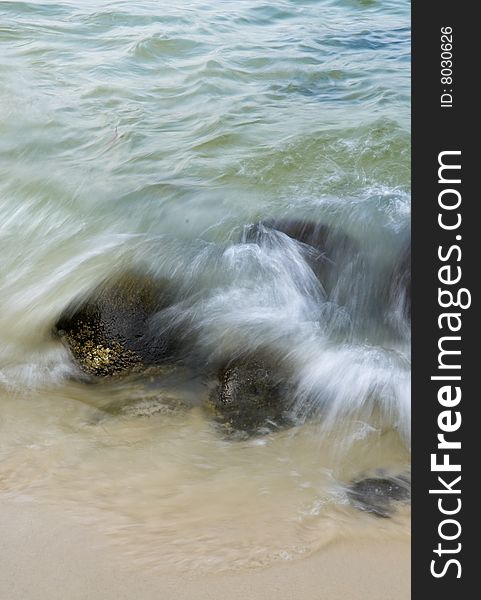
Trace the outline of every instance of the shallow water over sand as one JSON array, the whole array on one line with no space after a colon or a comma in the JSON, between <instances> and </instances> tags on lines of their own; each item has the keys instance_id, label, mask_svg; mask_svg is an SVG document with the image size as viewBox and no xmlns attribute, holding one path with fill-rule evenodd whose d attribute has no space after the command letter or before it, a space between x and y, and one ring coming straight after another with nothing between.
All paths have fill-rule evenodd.
<instances>
[{"instance_id":1,"label":"shallow water over sand","mask_svg":"<svg viewBox=\"0 0 481 600\"><path fill-rule=\"evenodd\" d=\"M0 327L0 494L59 505L112 535L131 554L157 568L222 569L261 565L305 555L337 538L350 535L405 536L409 530L408 508L401 508L392 519L376 519L349 506L345 488L351 480L380 472L396 475L409 470L410 376L408 324L382 300L380 291L406 237L410 217L409 110L409 6L408 2L309 1L188 3L124 2L0 3ZM178 368L160 379L92 385L71 380L77 371L66 349L49 333L65 306L108 276L132 268L174 281L179 294L175 306L158 320L159 331L171 319L186 323L192 351L206 363L270 344L294 372L293 412L297 426L248 439L225 436L203 405L211 385L202 375ZM324 223L348 235L356 249L339 273L339 290L329 295L310 268L306 248L285 236L269 233L263 244L246 243L246 227L263 219L296 217Z\"/></svg>"},{"instance_id":2,"label":"shallow water over sand","mask_svg":"<svg viewBox=\"0 0 481 600\"><path fill-rule=\"evenodd\" d=\"M408 516L404 508L390 520L379 519L351 508L343 486L362 473L374 473L382 464L393 475L406 468L409 456L396 434L389 430L375 429L357 420L328 435L313 424L255 439L235 441L221 437L197 408L186 414L158 414L148 417L107 417L86 403L101 399L102 393L87 394L76 386L59 389L25 398L13 397L3 398L2 418L2 468L1 493L21 499L34 498L73 512L96 528L111 535L135 559L157 569L174 567L204 570L266 565L277 560L290 560L310 553L342 537L356 535L405 537L408 526Z\"/></svg>"}]
</instances>

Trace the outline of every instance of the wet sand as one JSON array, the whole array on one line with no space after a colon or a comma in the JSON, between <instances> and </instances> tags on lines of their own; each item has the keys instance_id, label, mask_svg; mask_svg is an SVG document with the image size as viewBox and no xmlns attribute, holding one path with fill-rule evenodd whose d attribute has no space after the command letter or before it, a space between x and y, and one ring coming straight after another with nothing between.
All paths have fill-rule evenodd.
<instances>
[{"instance_id":1,"label":"wet sand","mask_svg":"<svg viewBox=\"0 0 481 600\"><path fill-rule=\"evenodd\" d=\"M205 575L171 573L166 575L157 570L147 569L133 563L125 553L120 551L102 534L67 513L59 513L43 505L0 498L0 599L5 600L131 600L225 600L407 600L410 596L410 539L346 539L330 544L322 550L304 559L280 563L262 570L251 570Z\"/></svg>"}]
</instances>

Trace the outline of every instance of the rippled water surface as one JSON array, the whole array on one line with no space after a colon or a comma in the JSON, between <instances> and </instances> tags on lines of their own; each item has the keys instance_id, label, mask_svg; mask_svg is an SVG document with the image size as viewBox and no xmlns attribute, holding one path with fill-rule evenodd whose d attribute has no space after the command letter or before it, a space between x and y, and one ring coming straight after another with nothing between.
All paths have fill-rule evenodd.
<instances>
[{"instance_id":1,"label":"rippled water surface","mask_svg":"<svg viewBox=\"0 0 481 600\"><path fill-rule=\"evenodd\" d=\"M409 329L393 305L384 306L380 291L408 234L410 214L410 5L407 1L345 0L128 1L79 0L75 2L0 2L0 495L47 501L80 514L150 564L204 569L262 565L307 554L344 535L404 536L410 527L404 508L391 520L376 519L349 506L345 489L351 480L380 471L401 474L409 469L410 394ZM251 438L230 438L216 427L203 407L210 383L180 369L154 384L139 380L89 385L73 378L77 369L68 352L50 333L63 309L110 274L133 268L174 281L180 294L168 317L188 325L192 348L206 363L269 343L291 365L295 387L292 410L296 427ZM283 234L267 233L263 243L246 242L248 226L262 219L301 218L328 225L354 240L334 294L329 294L310 268L306 248ZM104 409L113 403L131 408L119 414ZM189 408L171 409L179 398Z\"/></svg>"}]
</instances>

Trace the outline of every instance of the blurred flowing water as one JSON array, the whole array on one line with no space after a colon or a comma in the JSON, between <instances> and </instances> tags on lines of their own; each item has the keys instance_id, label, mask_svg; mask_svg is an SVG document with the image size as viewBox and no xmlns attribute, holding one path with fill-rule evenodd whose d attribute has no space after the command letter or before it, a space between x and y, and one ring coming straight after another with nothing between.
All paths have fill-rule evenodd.
<instances>
[{"instance_id":1,"label":"blurred flowing water","mask_svg":"<svg viewBox=\"0 0 481 600\"><path fill-rule=\"evenodd\" d=\"M0 495L58 503L112 534L136 557L155 565L215 569L262 565L307 554L342 535L406 536L410 517L402 511L390 520L377 520L348 506L345 485L364 474L405 472L409 467L410 397L410 344L408 324L380 299L382 286L406 238L410 215L410 4L402 0L222 0L123 1L81 0L74 2L0 2ZM252 439L228 440L214 427L201 407L206 391L204 383L181 376L151 387L133 380L92 386L71 379L75 369L66 349L51 336L51 328L65 306L114 272L137 268L175 282L182 298L163 318L186 323L195 353L207 361L269 344L294 367L296 389L292 403L297 427ZM340 230L354 240L352 255L339 273L339 294L328 294L311 269L305 247L281 233L266 230L261 244L246 240L250 224L270 219L305 219ZM159 397L181 398L191 409L150 411ZM102 411L110 402L136 403L137 410L117 416Z\"/></svg>"}]
</instances>

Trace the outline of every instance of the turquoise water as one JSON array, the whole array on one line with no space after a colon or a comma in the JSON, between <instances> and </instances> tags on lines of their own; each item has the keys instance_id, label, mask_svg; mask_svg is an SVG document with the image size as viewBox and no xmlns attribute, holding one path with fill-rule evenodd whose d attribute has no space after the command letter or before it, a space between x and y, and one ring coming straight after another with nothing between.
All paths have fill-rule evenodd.
<instances>
[{"instance_id":1,"label":"turquoise water","mask_svg":"<svg viewBox=\"0 0 481 600\"><path fill-rule=\"evenodd\" d=\"M212 227L225 231L219 222L245 222L272 210L315 211L326 197L360 198L395 213L398 204L405 204L409 188L410 43L409 2L241 2L150 2L0 3L1 85L0 145L2 214L27 206L38 215L56 213L58 228L64 227L67 240L80 220L92 228L123 233L170 233L174 226L177 235L213 237Z\"/></svg>"},{"instance_id":2,"label":"turquoise water","mask_svg":"<svg viewBox=\"0 0 481 600\"><path fill-rule=\"evenodd\" d=\"M300 216L341 228L355 239L380 273L402 246L410 217L410 3L406 1L326 0L115 2L80 0L73 2L0 2L0 431L0 484L9 494L33 494L63 504L73 501L110 511L109 529L137 532L140 546L170 543L172 564L191 566L261 564L310 552L365 520L345 508L339 486L362 471L380 467L406 469L409 462L409 334L394 334L361 306L373 283L365 273L344 274L364 289L348 307L333 307L306 271L298 246L282 243L273 251L240 244L244 226L264 218ZM195 411L179 423L178 418L113 421L100 431L96 411L112 395L130 398L138 389L88 389L69 380L74 368L66 350L50 338L50 329L65 305L113 271L139 265L156 275L165 275L202 294L201 302L187 300L179 309L192 322L204 354L228 352L235 344L256 345L260 336L293 356L299 372L299 415L305 403L323 407L335 438L309 423L292 432L243 447L218 439L203 416ZM166 521L187 524L182 542L164 527ZM250 541L251 555L245 556L244 527L258 528ZM407 524L382 525L382 532L406 533ZM219 535L218 514L224 524L235 519L239 526ZM332 336L332 313L343 325Z\"/></svg>"}]
</instances>

